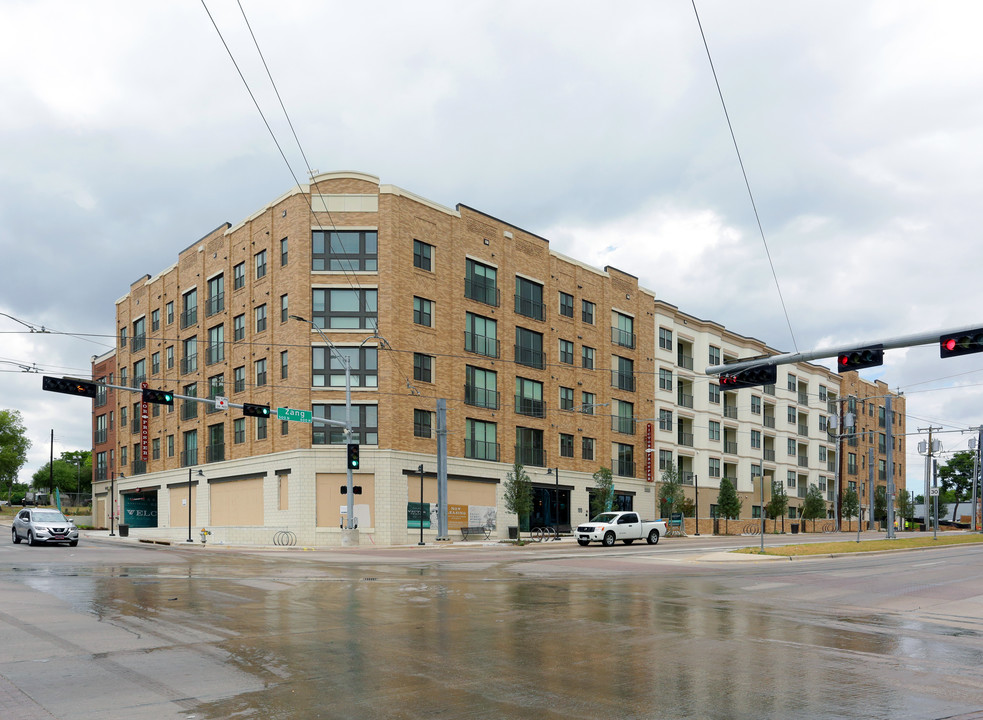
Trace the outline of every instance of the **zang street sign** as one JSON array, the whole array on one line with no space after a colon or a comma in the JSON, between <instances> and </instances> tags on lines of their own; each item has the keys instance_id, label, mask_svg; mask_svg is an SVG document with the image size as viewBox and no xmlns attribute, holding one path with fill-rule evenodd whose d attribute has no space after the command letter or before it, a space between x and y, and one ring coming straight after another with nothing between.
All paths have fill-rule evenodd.
<instances>
[{"instance_id":1,"label":"zang street sign","mask_svg":"<svg viewBox=\"0 0 983 720\"><path fill-rule=\"evenodd\" d=\"M281 407L277 407L277 418L280 420L295 421L309 423L313 423L313 415L312 411L308 411Z\"/></svg>"}]
</instances>

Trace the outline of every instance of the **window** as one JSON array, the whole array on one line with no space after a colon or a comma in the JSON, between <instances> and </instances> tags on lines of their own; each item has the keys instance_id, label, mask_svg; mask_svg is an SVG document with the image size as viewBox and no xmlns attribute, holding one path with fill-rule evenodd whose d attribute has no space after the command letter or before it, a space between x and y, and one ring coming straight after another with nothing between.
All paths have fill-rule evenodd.
<instances>
[{"instance_id":1,"label":"window","mask_svg":"<svg viewBox=\"0 0 983 720\"><path fill-rule=\"evenodd\" d=\"M546 467L546 454L543 442L543 431L538 429L521 427L516 427L515 461L524 465Z\"/></svg>"},{"instance_id":2,"label":"window","mask_svg":"<svg viewBox=\"0 0 983 720\"><path fill-rule=\"evenodd\" d=\"M659 430L671 431L673 428L673 411L665 409L659 409Z\"/></svg>"},{"instance_id":3,"label":"window","mask_svg":"<svg viewBox=\"0 0 983 720\"><path fill-rule=\"evenodd\" d=\"M377 271L377 231L312 231L312 271L364 271L373 272Z\"/></svg>"},{"instance_id":4,"label":"window","mask_svg":"<svg viewBox=\"0 0 983 720\"><path fill-rule=\"evenodd\" d=\"M543 338L542 334L524 328L516 327L515 334L516 339L515 350L515 362L522 365L541 369L545 368L546 361L542 343Z\"/></svg>"},{"instance_id":5,"label":"window","mask_svg":"<svg viewBox=\"0 0 983 720\"><path fill-rule=\"evenodd\" d=\"M283 323L287 322L289 318L288 301L288 296L289 295L285 294L280 296L280 305L281 309L280 318L280 322Z\"/></svg>"},{"instance_id":6,"label":"window","mask_svg":"<svg viewBox=\"0 0 983 720\"><path fill-rule=\"evenodd\" d=\"M420 353L414 353L413 359L414 371L414 380L429 383L433 382L432 376L433 356Z\"/></svg>"},{"instance_id":7,"label":"window","mask_svg":"<svg viewBox=\"0 0 983 720\"><path fill-rule=\"evenodd\" d=\"M245 442L245 418L235 418L233 422L233 440L234 444L241 444Z\"/></svg>"},{"instance_id":8,"label":"window","mask_svg":"<svg viewBox=\"0 0 983 720\"><path fill-rule=\"evenodd\" d=\"M166 320L167 324L172 324L174 321L174 301L168 301L165 306Z\"/></svg>"},{"instance_id":9,"label":"window","mask_svg":"<svg viewBox=\"0 0 983 720\"><path fill-rule=\"evenodd\" d=\"M289 238L285 237L280 240L281 267L286 266L288 262L288 239Z\"/></svg>"},{"instance_id":10,"label":"window","mask_svg":"<svg viewBox=\"0 0 983 720\"><path fill-rule=\"evenodd\" d=\"M790 424L796 424L797 420L797 412L795 406L789 406L787 409L787 419Z\"/></svg>"},{"instance_id":11,"label":"window","mask_svg":"<svg viewBox=\"0 0 983 720\"><path fill-rule=\"evenodd\" d=\"M616 443L615 446L616 450L617 466L616 474L625 477L634 477L635 471L635 464L633 458L634 447L628 444Z\"/></svg>"},{"instance_id":12,"label":"window","mask_svg":"<svg viewBox=\"0 0 983 720\"><path fill-rule=\"evenodd\" d=\"M432 412L419 409L414 409L414 437L429 438L432 436Z\"/></svg>"},{"instance_id":13,"label":"window","mask_svg":"<svg viewBox=\"0 0 983 720\"><path fill-rule=\"evenodd\" d=\"M499 450L497 440L497 427L495 423L481 421L468 418L465 425L465 458L497 461L499 457Z\"/></svg>"},{"instance_id":14,"label":"window","mask_svg":"<svg viewBox=\"0 0 983 720\"><path fill-rule=\"evenodd\" d=\"M255 385L257 387L266 385L267 379L267 360L264 358L254 362L255 374Z\"/></svg>"},{"instance_id":15,"label":"window","mask_svg":"<svg viewBox=\"0 0 983 720\"><path fill-rule=\"evenodd\" d=\"M721 352L720 348L712 345L710 345L708 355L709 365L719 365L721 362Z\"/></svg>"},{"instance_id":16,"label":"window","mask_svg":"<svg viewBox=\"0 0 983 720\"><path fill-rule=\"evenodd\" d=\"M185 293L182 297L183 309L180 326L184 329L197 323L197 291L194 289Z\"/></svg>"},{"instance_id":17,"label":"window","mask_svg":"<svg viewBox=\"0 0 983 720\"><path fill-rule=\"evenodd\" d=\"M213 364L224 361L224 325L219 325L208 329L208 342L206 364Z\"/></svg>"},{"instance_id":18,"label":"window","mask_svg":"<svg viewBox=\"0 0 983 720\"><path fill-rule=\"evenodd\" d=\"M264 417L256 417L256 440L264 440L267 438L268 430L268 419Z\"/></svg>"},{"instance_id":19,"label":"window","mask_svg":"<svg viewBox=\"0 0 983 720\"><path fill-rule=\"evenodd\" d=\"M797 452L797 444L795 438L787 438L787 454L790 456L796 456Z\"/></svg>"},{"instance_id":20,"label":"window","mask_svg":"<svg viewBox=\"0 0 983 720\"><path fill-rule=\"evenodd\" d=\"M257 333L265 331L267 326L267 307L265 303L253 309L254 310L255 328Z\"/></svg>"},{"instance_id":21,"label":"window","mask_svg":"<svg viewBox=\"0 0 983 720\"><path fill-rule=\"evenodd\" d=\"M615 415L612 429L619 433L626 434L635 434L635 420L633 410L633 403L616 400L614 401L615 411Z\"/></svg>"},{"instance_id":22,"label":"window","mask_svg":"<svg viewBox=\"0 0 983 720\"><path fill-rule=\"evenodd\" d=\"M197 371L197 338L193 337L183 341L183 356L181 362L181 373L186 374Z\"/></svg>"},{"instance_id":23,"label":"window","mask_svg":"<svg viewBox=\"0 0 983 720\"><path fill-rule=\"evenodd\" d=\"M761 397L752 395L751 398L751 414L761 414Z\"/></svg>"},{"instance_id":24,"label":"window","mask_svg":"<svg viewBox=\"0 0 983 720\"><path fill-rule=\"evenodd\" d=\"M633 371L633 360L617 356L613 356L612 383L612 387L625 391L634 392L635 388L635 377Z\"/></svg>"},{"instance_id":25,"label":"window","mask_svg":"<svg viewBox=\"0 0 983 720\"><path fill-rule=\"evenodd\" d=\"M670 329L659 327L659 348L671 351L673 349L672 330Z\"/></svg>"},{"instance_id":26,"label":"window","mask_svg":"<svg viewBox=\"0 0 983 720\"><path fill-rule=\"evenodd\" d=\"M165 349L165 355L166 369L172 369L174 366L174 346L167 346Z\"/></svg>"},{"instance_id":27,"label":"window","mask_svg":"<svg viewBox=\"0 0 983 720\"><path fill-rule=\"evenodd\" d=\"M466 369L465 403L472 406L493 409L499 409L499 394L497 390L497 372L469 365Z\"/></svg>"},{"instance_id":28,"label":"window","mask_svg":"<svg viewBox=\"0 0 983 720\"><path fill-rule=\"evenodd\" d=\"M146 380L146 363L145 359L140 359L135 362L133 366L133 383L134 387L137 387Z\"/></svg>"},{"instance_id":29,"label":"window","mask_svg":"<svg viewBox=\"0 0 983 720\"><path fill-rule=\"evenodd\" d=\"M827 462L828 449L824 446L820 446L818 449L818 454L820 463L824 463ZM820 489L824 489L821 485L824 484L824 480L820 485ZM823 480L821 477L821 481Z\"/></svg>"},{"instance_id":30,"label":"window","mask_svg":"<svg viewBox=\"0 0 983 720\"><path fill-rule=\"evenodd\" d=\"M160 352L154 352L151 357L152 370L152 374L156 375L160 373ZM103 394L106 391L102 390ZM102 403L105 404L105 402Z\"/></svg>"},{"instance_id":31,"label":"window","mask_svg":"<svg viewBox=\"0 0 983 720\"><path fill-rule=\"evenodd\" d=\"M127 327L121 327L119 333L119 342L121 348L126 347L127 343Z\"/></svg>"},{"instance_id":32,"label":"window","mask_svg":"<svg viewBox=\"0 0 983 720\"><path fill-rule=\"evenodd\" d=\"M225 394L224 374L219 374L208 378L208 399L214 399L225 395ZM210 410L214 409L213 406Z\"/></svg>"},{"instance_id":33,"label":"window","mask_svg":"<svg viewBox=\"0 0 983 720\"><path fill-rule=\"evenodd\" d=\"M562 387L559 388L559 404L560 410L573 411L574 409L574 388Z\"/></svg>"},{"instance_id":34,"label":"window","mask_svg":"<svg viewBox=\"0 0 983 720\"><path fill-rule=\"evenodd\" d=\"M280 357L281 379L288 379L289 371L289 364L288 351L280 351Z\"/></svg>"},{"instance_id":35,"label":"window","mask_svg":"<svg viewBox=\"0 0 983 720\"><path fill-rule=\"evenodd\" d=\"M255 276L257 280L265 276L267 271L267 254L265 249L255 254L254 258L255 264Z\"/></svg>"},{"instance_id":36,"label":"window","mask_svg":"<svg viewBox=\"0 0 983 720\"><path fill-rule=\"evenodd\" d=\"M580 410L583 414L594 415L594 408L596 404L596 397L594 393L584 391L581 394L581 401L582 399Z\"/></svg>"},{"instance_id":37,"label":"window","mask_svg":"<svg viewBox=\"0 0 983 720\"><path fill-rule=\"evenodd\" d=\"M211 316L224 310L224 276L220 274L208 280L208 298L206 306L206 316Z\"/></svg>"},{"instance_id":38,"label":"window","mask_svg":"<svg viewBox=\"0 0 983 720\"><path fill-rule=\"evenodd\" d=\"M672 370L663 369L659 369L659 388L663 390L672 390L673 385L672 374Z\"/></svg>"},{"instance_id":39,"label":"window","mask_svg":"<svg viewBox=\"0 0 983 720\"><path fill-rule=\"evenodd\" d=\"M234 340L235 342L243 340L245 335L245 314L241 314L233 317L233 322Z\"/></svg>"},{"instance_id":40,"label":"window","mask_svg":"<svg viewBox=\"0 0 983 720\"><path fill-rule=\"evenodd\" d=\"M560 456L570 458L574 457L574 438L573 434L559 433L559 444Z\"/></svg>"},{"instance_id":41,"label":"window","mask_svg":"<svg viewBox=\"0 0 983 720\"><path fill-rule=\"evenodd\" d=\"M488 305L499 306L499 297L497 287L497 272L495 268L467 258L466 262L465 293L466 297Z\"/></svg>"},{"instance_id":42,"label":"window","mask_svg":"<svg viewBox=\"0 0 983 720\"><path fill-rule=\"evenodd\" d=\"M659 470L664 471L672 467L673 467L673 455L672 451L664 450L659 450Z\"/></svg>"},{"instance_id":43,"label":"window","mask_svg":"<svg viewBox=\"0 0 983 720\"><path fill-rule=\"evenodd\" d=\"M413 266L426 271L432 271L432 264L433 246L415 239L413 241Z\"/></svg>"},{"instance_id":44,"label":"window","mask_svg":"<svg viewBox=\"0 0 983 720\"><path fill-rule=\"evenodd\" d=\"M245 366L241 366L234 369L234 385L233 389L236 393L245 391Z\"/></svg>"},{"instance_id":45,"label":"window","mask_svg":"<svg viewBox=\"0 0 983 720\"><path fill-rule=\"evenodd\" d=\"M574 346L573 342L559 338L559 362L565 364L573 365L574 350Z\"/></svg>"},{"instance_id":46,"label":"window","mask_svg":"<svg viewBox=\"0 0 983 720\"><path fill-rule=\"evenodd\" d=\"M543 383L525 378L515 377L515 413L543 419L546 415L546 405L543 399Z\"/></svg>"},{"instance_id":47,"label":"window","mask_svg":"<svg viewBox=\"0 0 983 720\"><path fill-rule=\"evenodd\" d=\"M167 457L174 457L175 453L175 444L173 435L167 435L166 439L167 453Z\"/></svg>"},{"instance_id":48,"label":"window","mask_svg":"<svg viewBox=\"0 0 983 720\"><path fill-rule=\"evenodd\" d=\"M377 322L377 290L358 288L333 288L329 289L314 289L312 293L312 319L318 328L339 329L375 329Z\"/></svg>"},{"instance_id":49,"label":"window","mask_svg":"<svg viewBox=\"0 0 983 720\"><path fill-rule=\"evenodd\" d=\"M819 432L826 432L828 423L826 415L819 415Z\"/></svg>"},{"instance_id":50,"label":"window","mask_svg":"<svg viewBox=\"0 0 983 720\"><path fill-rule=\"evenodd\" d=\"M465 351L495 358L499 357L499 344L497 338L497 322L492 319L466 312L465 339Z\"/></svg>"},{"instance_id":51,"label":"window","mask_svg":"<svg viewBox=\"0 0 983 720\"><path fill-rule=\"evenodd\" d=\"M432 317L433 313L433 302L430 300L414 296L413 301L413 323L431 328L433 325Z\"/></svg>"},{"instance_id":52,"label":"window","mask_svg":"<svg viewBox=\"0 0 983 720\"><path fill-rule=\"evenodd\" d=\"M709 477L714 478L721 478L721 462L719 458L708 458L708 471Z\"/></svg>"},{"instance_id":53,"label":"window","mask_svg":"<svg viewBox=\"0 0 983 720\"><path fill-rule=\"evenodd\" d=\"M233 267L233 289L236 290L241 289L245 284L245 262L240 262Z\"/></svg>"},{"instance_id":54,"label":"window","mask_svg":"<svg viewBox=\"0 0 983 720\"><path fill-rule=\"evenodd\" d=\"M515 313L538 320L545 320L545 307L543 303L543 285L516 275L515 290Z\"/></svg>"},{"instance_id":55,"label":"window","mask_svg":"<svg viewBox=\"0 0 983 720\"><path fill-rule=\"evenodd\" d=\"M593 369L594 367L595 349L585 345L582 348L582 369Z\"/></svg>"},{"instance_id":56,"label":"window","mask_svg":"<svg viewBox=\"0 0 983 720\"><path fill-rule=\"evenodd\" d=\"M582 322L593 325L594 324L595 304L586 300L582 300Z\"/></svg>"},{"instance_id":57,"label":"window","mask_svg":"<svg viewBox=\"0 0 983 720\"><path fill-rule=\"evenodd\" d=\"M708 427L708 439L711 441L719 441L721 436L720 433L720 422L710 420Z\"/></svg>"},{"instance_id":58,"label":"window","mask_svg":"<svg viewBox=\"0 0 983 720\"><path fill-rule=\"evenodd\" d=\"M757 430L751 430L750 436L751 444L751 448L756 449L761 449L761 432Z\"/></svg>"},{"instance_id":59,"label":"window","mask_svg":"<svg viewBox=\"0 0 983 720\"><path fill-rule=\"evenodd\" d=\"M374 404L369 405L351 405L354 442L363 445L378 445L378 407ZM313 444L346 444L344 427L339 426L328 426L313 424L312 437ZM336 405L314 405L312 408L314 416L341 422L345 422L346 407L343 403Z\"/></svg>"},{"instance_id":60,"label":"window","mask_svg":"<svg viewBox=\"0 0 983 720\"><path fill-rule=\"evenodd\" d=\"M152 460L159 460L161 451L160 438L152 438Z\"/></svg>"},{"instance_id":61,"label":"window","mask_svg":"<svg viewBox=\"0 0 983 720\"><path fill-rule=\"evenodd\" d=\"M378 387L378 351L376 347L366 346L362 347L336 346L333 352L328 346L312 346L312 386L318 388L324 387L341 389L345 387L346 380L345 361L349 366L349 375L351 387L355 388Z\"/></svg>"},{"instance_id":62,"label":"window","mask_svg":"<svg viewBox=\"0 0 983 720\"><path fill-rule=\"evenodd\" d=\"M290 421L284 419L281 423L281 436L285 436L289 434L289 429Z\"/></svg>"},{"instance_id":63,"label":"window","mask_svg":"<svg viewBox=\"0 0 983 720\"><path fill-rule=\"evenodd\" d=\"M558 308L559 315L566 317L573 318L574 310L574 300L573 296L567 293L560 291L559 294L559 310Z\"/></svg>"},{"instance_id":64,"label":"window","mask_svg":"<svg viewBox=\"0 0 983 720\"><path fill-rule=\"evenodd\" d=\"M594 460L595 438L583 436L582 441L581 457L585 460Z\"/></svg>"},{"instance_id":65,"label":"window","mask_svg":"<svg viewBox=\"0 0 983 720\"><path fill-rule=\"evenodd\" d=\"M797 391L797 379L795 375L790 372L787 377L787 389L791 391Z\"/></svg>"},{"instance_id":66,"label":"window","mask_svg":"<svg viewBox=\"0 0 983 720\"><path fill-rule=\"evenodd\" d=\"M822 402L827 402L828 396L828 388L823 385L819 385L819 400Z\"/></svg>"},{"instance_id":67,"label":"window","mask_svg":"<svg viewBox=\"0 0 983 720\"><path fill-rule=\"evenodd\" d=\"M181 460L184 467L190 466L198 464L198 460L197 451L198 447L197 440L197 430L183 432L183 449Z\"/></svg>"},{"instance_id":68,"label":"window","mask_svg":"<svg viewBox=\"0 0 983 720\"><path fill-rule=\"evenodd\" d=\"M632 349L635 347L635 335L633 329L633 318L617 311L612 311L612 342L617 345Z\"/></svg>"},{"instance_id":69,"label":"window","mask_svg":"<svg viewBox=\"0 0 983 720\"><path fill-rule=\"evenodd\" d=\"M715 383L709 383L708 387L709 389L709 402L713 404L720 404L720 386Z\"/></svg>"},{"instance_id":70,"label":"window","mask_svg":"<svg viewBox=\"0 0 983 720\"><path fill-rule=\"evenodd\" d=\"M787 473L787 477L786 484L788 488L795 488L797 485L797 475L796 471L789 470Z\"/></svg>"},{"instance_id":71,"label":"window","mask_svg":"<svg viewBox=\"0 0 983 720\"><path fill-rule=\"evenodd\" d=\"M156 331L160 329L160 309L154 309L151 314L151 331Z\"/></svg>"}]
</instances>

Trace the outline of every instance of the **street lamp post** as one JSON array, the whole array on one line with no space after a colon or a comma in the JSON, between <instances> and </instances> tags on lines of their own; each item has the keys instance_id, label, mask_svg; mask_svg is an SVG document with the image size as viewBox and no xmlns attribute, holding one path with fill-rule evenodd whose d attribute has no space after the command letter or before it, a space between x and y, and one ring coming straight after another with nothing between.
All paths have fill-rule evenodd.
<instances>
[{"instance_id":1,"label":"street lamp post","mask_svg":"<svg viewBox=\"0 0 983 720\"><path fill-rule=\"evenodd\" d=\"M111 479L110 502L110 531L109 536L113 537L115 536L114 527L115 505L115 472L111 472ZM121 473L121 479L124 477Z\"/></svg>"},{"instance_id":2,"label":"street lamp post","mask_svg":"<svg viewBox=\"0 0 983 720\"><path fill-rule=\"evenodd\" d=\"M192 535L192 468L189 467L188 472L188 536L186 542L191 543L193 542ZM204 477L202 470L198 469L198 477Z\"/></svg>"},{"instance_id":3,"label":"street lamp post","mask_svg":"<svg viewBox=\"0 0 983 720\"><path fill-rule=\"evenodd\" d=\"M699 527L698 497L698 475L694 473L694 478L695 500L694 506L695 526L695 536L700 536Z\"/></svg>"},{"instance_id":4,"label":"street lamp post","mask_svg":"<svg viewBox=\"0 0 983 720\"><path fill-rule=\"evenodd\" d=\"M349 359L341 353L337 349L328 339L321 330L314 322L297 315L289 315L290 318L301 322L308 323L318 334L322 340L343 365L345 373L346 406L345 419L345 443L351 443L353 438L351 416L351 368ZM353 476L351 467L346 467L347 476L346 485L347 508L346 513L346 529L351 529L355 526L353 518L354 512ZM422 533L422 515L421 517L421 535Z\"/></svg>"},{"instance_id":5,"label":"street lamp post","mask_svg":"<svg viewBox=\"0 0 983 720\"><path fill-rule=\"evenodd\" d=\"M557 538L559 535L560 527L559 518L559 468L547 468L547 475L555 475L555 515L554 515L556 526Z\"/></svg>"},{"instance_id":6,"label":"street lamp post","mask_svg":"<svg viewBox=\"0 0 983 720\"><path fill-rule=\"evenodd\" d=\"M422 546L426 545L423 539L423 528L424 506L424 466L420 464L418 470L420 477L420 496L419 517L420 539L417 545Z\"/></svg>"}]
</instances>

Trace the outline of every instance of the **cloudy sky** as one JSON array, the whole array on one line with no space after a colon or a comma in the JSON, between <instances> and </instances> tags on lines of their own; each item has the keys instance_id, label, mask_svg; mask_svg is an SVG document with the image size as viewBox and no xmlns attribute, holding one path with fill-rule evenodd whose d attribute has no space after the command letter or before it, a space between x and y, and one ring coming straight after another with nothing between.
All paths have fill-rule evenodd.
<instances>
[{"instance_id":1,"label":"cloudy sky","mask_svg":"<svg viewBox=\"0 0 983 720\"><path fill-rule=\"evenodd\" d=\"M792 352L983 323L983 246L978 240L983 224L983 3L962 1L697 0L697 6L789 316L786 320L690 0L595 2L317 2L240 0L313 170L362 170L449 207L462 202L550 239L552 248L597 266L612 265L638 275L642 284L681 309ZM136 278L174 263L178 252L226 220L236 224L295 183L200 0L159 3L57 0L5 1L0 4L0 407L21 410L34 444L22 481L47 460L49 432L55 430L55 451L90 447L90 414L85 402L40 391L40 376L20 371L29 365L51 374L88 374L90 358L112 347L114 302ZM955 431L983 423L983 355L940 361L936 346L890 351L876 376L908 395L908 430L933 426ZM205 1L301 181L307 173L235 0ZM919 488L922 468L910 436L907 474ZM967 436L954 431L941 436L946 450L965 449ZM63 334L34 333L9 317Z\"/></svg>"}]
</instances>

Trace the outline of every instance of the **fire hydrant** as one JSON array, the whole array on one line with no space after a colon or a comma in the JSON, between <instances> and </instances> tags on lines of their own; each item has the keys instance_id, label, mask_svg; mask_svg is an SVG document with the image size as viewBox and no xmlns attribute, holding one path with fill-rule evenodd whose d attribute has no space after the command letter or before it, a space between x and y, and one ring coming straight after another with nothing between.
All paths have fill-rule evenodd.
<instances>
[{"instance_id":1,"label":"fire hydrant","mask_svg":"<svg viewBox=\"0 0 983 720\"><path fill-rule=\"evenodd\" d=\"M201 540L202 544L206 543L207 536L212 534L211 532L204 528L202 528L200 532Z\"/></svg>"}]
</instances>

